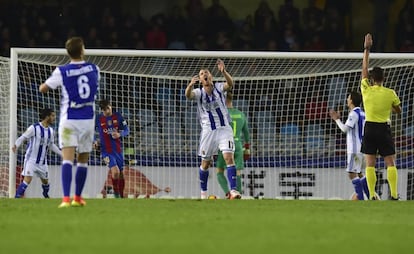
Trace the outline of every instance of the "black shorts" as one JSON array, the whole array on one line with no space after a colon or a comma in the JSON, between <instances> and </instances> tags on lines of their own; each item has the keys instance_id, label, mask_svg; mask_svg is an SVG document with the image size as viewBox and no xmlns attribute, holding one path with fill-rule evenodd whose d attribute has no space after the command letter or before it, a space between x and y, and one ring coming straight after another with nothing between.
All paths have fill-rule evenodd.
<instances>
[{"instance_id":1,"label":"black shorts","mask_svg":"<svg viewBox=\"0 0 414 254\"><path fill-rule=\"evenodd\" d=\"M366 122L364 126L364 133L362 143L361 152L365 154L376 155L377 153L384 157L390 155L395 155L395 146L390 126L386 123Z\"/></svg>"}]
</instances>

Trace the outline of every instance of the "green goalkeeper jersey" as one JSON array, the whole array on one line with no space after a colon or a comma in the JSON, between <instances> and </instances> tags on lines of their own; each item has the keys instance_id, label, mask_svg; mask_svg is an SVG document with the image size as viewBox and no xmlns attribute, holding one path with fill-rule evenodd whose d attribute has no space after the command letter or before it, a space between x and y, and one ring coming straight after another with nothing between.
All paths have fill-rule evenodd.
<instances>
[{"instance_id":1,"label":"green goalkeeper jersey","mask_svg":"<svg viewBox=\"0 0 414 254\"><path fill-rule=\"evenodd\" d=\"M247 120L245 114L239 110L235 108L228 108L229 114L231 118L232 122L231 125L233 130L233 134L236 147L236 151L238 147L239 149L243 147L243 144L250 143L250 138Z\"/></svg>"},{"instance_id":2,"label":"green goalkeeper jersey","mask_svg":"<svg viewBox=\"0 0 414 254\"><path fill-rule=\"evenodd\" d=\"M234 108L227 108L232 121L231 124L233 130L233 134L235 143L235 147L234 158L237 170L242 170L244 167L244 157L243 144L250 144L250 138L248 125L246 117L244 113ZM219 151L218 156L216 163L216 168L226 168L226 164L224 160L223 155Z\"/></svg>"}]
</instances>

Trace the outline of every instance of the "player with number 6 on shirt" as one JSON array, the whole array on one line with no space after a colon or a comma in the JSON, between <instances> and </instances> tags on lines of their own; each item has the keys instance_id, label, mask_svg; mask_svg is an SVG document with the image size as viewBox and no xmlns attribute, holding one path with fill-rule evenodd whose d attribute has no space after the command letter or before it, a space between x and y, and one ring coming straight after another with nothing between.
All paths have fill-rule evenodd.
<instances>
[{"instance_id":1,"label":"player with number 6 on shirt","mask_svg":"<svg viewBox=\"0 0 414 254\"><path fill-rule=\"evenodd\" d=\"M83 39L79 37L72 37L67 40L65 45L67 53L70 58L70 62L64 65L58 66L51 75L39 88L40 92L45 93L50 89L61 89L60 113L59 130L58 128L59 140L59 145L62 150L62 177L63 199L58 208L63 208L73 206L78 207L86 205L81 195L86 181L89 155L92 150L94 136L95 118L95 102L99 84L100 76L100 71L98 66L84 60L84 55L85 49ZM75 159L76 152L77 154L77 166L75 178L75 194L71 203L70 193L72 178L72 169Z\"/></svg>"},{"instance_id":2,"label":"player with number 6 on shirt","mask_svg":"<svg viewBox=\"0 0 414 254\"><path fill-rule=\"evenodd\" d=\"M227 174L230 184L230 199L240 199L242 195L237 191L236 172L236 168L234 158L234 154L235 148L234 143L233 132L230 124L231 120L225 102L225 92L231 91L233 87L233 80L230 74L226 71L224 62L218 58L217 63L218 70L222 73L226 81L222 82L213 83L213 77L208 69L201 69L198 74L192 78L185 90L185 95L188 100L193 100L197 102L198 112L198 117L201 127L201 134L198 154L201 158L201 164L199 170L199 176L201 192L201 199L205 199L208 197L207 192L207 183L209 174L208 170L211 164L213 156L217 154L218 149L223 153L223 157L226 163ZM193 88L196 83L201 83L201 88Z\"/></svg>"}]
</instances>

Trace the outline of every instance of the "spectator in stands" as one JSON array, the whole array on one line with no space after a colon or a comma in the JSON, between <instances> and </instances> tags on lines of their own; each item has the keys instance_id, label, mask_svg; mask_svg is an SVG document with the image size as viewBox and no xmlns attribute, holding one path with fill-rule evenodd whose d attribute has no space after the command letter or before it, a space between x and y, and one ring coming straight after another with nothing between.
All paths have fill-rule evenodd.
<instances>
[{"instance_id":1,"label":"spectator in stands","mask_svg":"<svg viewBox=\"0 0 414 254\"><path fill-rule=\"evenodd\" d=\"M311 37L306 37L304 44L303 50L306 51L317 52L321 52L326 50L326 48L324 42L322 38L321 33L313 33L312 35L308 35Z\"/></svg>"},{"instance_id":2,"label":"spectator in stands","mask_svg":"<svg viewBox=\"0 0 414 254\"><path fill-rule=\"evenodd\" d=\"M308 0L308 6L303 9L302 13L303 25L303 29L304 49L308 51L321 51L325 50L324 41L323 43L322 35L324 27L324 23L325 17L324 11L316 6L316 0Z\"/></svg>"},{"instance_id":3,"label":"spectator in stands","mask_svg":"<svg viewBox=\"0 0 414 254\"><path fill-rule=\"evenodd\" d=\"M259 5L255 12L254 17L254 48L262 50L266 48L268 40L273 39L277 39L277 33L278 29L276 19L273 12L270 7L266 0L262 0Z\"/></svg>"},{"instance_id":4,"label":"spectator in stands","mask_svg":"<svg viewBox=\"0 0 414 254\"><path fill-rule=\"evenodd\" d=\"M325 42L326 50L331 51L342 51L346 50L347 36L347 32L345 29L345 15L348 14L346 1L335 1L327 1L325 7L325 26L323 36L323 41Z\"/></svg>"},{"instance_id":5,"label":"spectator in stands","mask_svg":"<svg viewBox=\"0 0 414 254\"><path fill-rule=\"evenodd\" d=\"M169 39L169 43L168 48L171 49L186 49L188 44L193 42L189 38L189 27L188 20L183 16L181 7L177 5L174 5L166 18L166 22L165 22L167 37Z\"/></svg>"},{"instance_id":6,"label":"spectator in stands","mask_svg":"<svg viewBox=\"0 0 414 254\"><path fill-rule=\"evenodd\" d=\"M373 12L374 16L373 21L373 33L376 38L376 43L374 46L374 50L380 52L385 52L385 47L387 43L387 39L389 24L389 16L390 8L394 0L370 0L373 5Z\"/></svg>"},{"instance_id":7,"label":"spectator in stands","mask_svg":"<svg viewBox=\"0 0 414 254\"><path fill-rule=\"evenodd\" d=\"M298 33L294 30L292 22L291 25L287 24L283 31L283 34L281 39L280 48L283 51L299 51L301 47L300 42L300 37Z\"/></svg>"},{"instance_id":8,"label":"spectator in stands","mask_svg":"<svg viewBox=\"0 0 414 254\"><path fill-rule=\"evenodd\" d=\"M230 50L232 49L230 36L228 34L225 30L221 30L216 34L215 39L214 48L218 50Z\"/></svg>"},{"instance_id":9,"label":"spectator in stands","mask_svg":"<svg viewBox=\"0 0 414 254\"><path fill-rule=\"evenodd\" d=\"M196 35L196 40L195 38L194 46L193 46L195 50L207 50L209 49L209 45L207 40L205 36L206 35L199 33L201 34Z\"/></svg>"},{"instance_id":10,"label":"spectator in stands","mask_svg":"<svg viewBox=\"0 0 414 254\"><path fill-rule=\"evenodd\" d=\"M132 34L132 48L135 49L145 49L145 42L143 36L144 35L137 31L134 31Z\"/></svg>"},{"instance_id":11,"label":"spectator in stands","mask_svg":"<svg viewBox=\"0 0 414 254\"><path fill-rule=\"evenodd\" d=\"M205 27L207 32L207 36L213 37L217 36L218 33L223 32L227 34L227 35L231 37L233 32L234 32L234 25L228 14L228 11L223 7L225 6L221 5L219 0L212 0L212 5L205 11L207 11L206 22L207 25Z\"/></svg>"},{"instance_id":12,"label":"spectator in stands","mask_svg":"<svg viewBox=\"0 0 414 254\"><path fill-rule=\"evenodd\" d=\"M331 22L327 22L325 31L324 32L324 39L327 51L345 51L346 49L346 38L345 36L343 27L341 27L340 23L336 22L337 21L333 21Z\"/></svg>"},{"instance_id":13,"label":"spectator in stands","mask_svg":"<svg viewBox=\"0 0 414 254\"><path fill-rule=\"evenodd\" d=\"M235 41L236 45L235 45L238 49L245 50L251 49L253 45L254 41L254 30L253 19L251 15L247 15L249 16L246 16L240 27L238 32L236 33L236 37Z\"/></svg>"},{"instance_id":14,"label":"spectator in stands","mask_svg":"<svg viewBox=\"0 0 414 254\"><path fill-rule=\"evenodd\" d=\"M278 11L279 17L279 23L281 30L284 30L288 24L289 23L290 23L294 26L290 28L293 28L294 30L298 30L300 26L300 13L298 8L294 6L294 4L293 0L285 0L284 4L282 4L279 8L279 13Z\"/></svg>"},{"instance_id":15,"label":"spectator in stands","mask_svg":"<svg viewBox=\"0 0 414 254\"><path fill-rule=\"evenodd\" d=\"M152 18L150 29L146 32L146 33L145 37L146 47L150 49L163 49L167 48L167 37L166 33L164 29L164 20L162 16L161 15L157 15Z\"/></svg>"},{"instance_id":16,"label":"spectator in stands","mask_svg":"<svg viewBox=\"0 0 414 254\"><path fill-rule=\"evenodd\" d=\"M276 39L270 39L267 41L267 45L265 50L270 51L278 51L279 49L278 43L277 43Z\"/></svg>"},{"instance_id":17,"label":"spectator in stands","mask_svg":"<svg viewBox=\"0 0 414 254\"><path fill-rule=\"evenodd\" d=\"M414 16L414 4L412 0L407 0L402 8L399 13L398 20L395 31L395 39L396 49L401 52L414 52L414 22L412 17Z\"/></svg>"},{"instance_id":18,"label":"spectator in stands","mask_svg":"<svg viewBox=\"0 0 414 254\"><path fill-rule=\"evenodd\" d=\"M324 11L316 6L316 0L308 0L308 6L303 9L302 13L302 17L304 26L304 30L308 30L309 29L313 31L311 32L321 32L323 29L324 22L325 18L325 14Z\"/></svg>"},{"instance_id":19,"label":"spectator in stands","mask_svg":"<svg viewBox=\"0 0 414 254\"><path fill-rule=\"evenodd\" d=\"M189 21L189 25L190 37L192 36L195 38L198 34L203 33L204 33L206 12L205 11L203 3L201 0L187 0L185 7L187 18Z\"/></svg>"},{"instance_id":20,"label":"spectator in stands","mask_svg":"<svg viewBox=\"0 0 414 254\"><path fill-rule=\"evenodd\" d=\"M1 41L0 48L0 56L4 56L6 57L10 56L10 42L8 41Z\"/></svg>"},{"instance_id":21,"label":"spectator in stands","mask_svg":"<svg viewBox=\"0 0 414 254\"><path fill-rule=\"evenodd\" d=\"M88 47L95 48L101 48L103 46L102 42L99 38L98 31L96 27L92 26L89 30L86 39L88 42L88 46L90 42L90 46Z\"/></svg>"}]
</instances>

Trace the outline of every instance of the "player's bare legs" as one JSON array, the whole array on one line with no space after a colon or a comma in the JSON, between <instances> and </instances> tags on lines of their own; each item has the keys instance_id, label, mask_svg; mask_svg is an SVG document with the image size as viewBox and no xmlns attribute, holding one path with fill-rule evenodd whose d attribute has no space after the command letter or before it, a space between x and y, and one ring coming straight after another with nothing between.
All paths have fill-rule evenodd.
<instances>
[{"instance_id":1,"label":"player's bare legs","mask_svg":"<svg viewBox=\"0 0 414 254\"><path fill-rule=\"evenodd\" d=\"M115 165L116 166L114 166L110 168L111 174L112 182L114 193L115 198L118 198L123 196L124 195L120 196L120 172L119 167Z\"/></svg>"}]
</instances>

